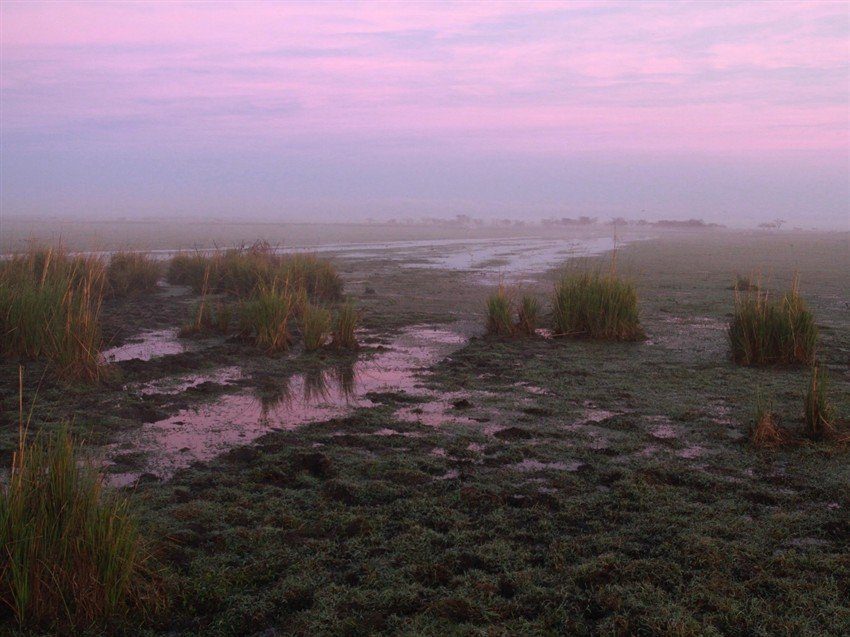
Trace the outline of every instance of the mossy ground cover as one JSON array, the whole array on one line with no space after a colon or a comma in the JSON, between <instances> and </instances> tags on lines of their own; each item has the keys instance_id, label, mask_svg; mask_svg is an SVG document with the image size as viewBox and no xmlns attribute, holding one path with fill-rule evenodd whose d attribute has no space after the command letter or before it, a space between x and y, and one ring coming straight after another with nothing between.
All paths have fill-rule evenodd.
<instances>
[{"instance_id":1,"label":"mossy ground cover","mask_svg":"<svg viewBox=\"0 0 850 637\"><path fill-rule=\"evenodd\" d=\"M763 283L781 290L797 270L821 335L820 362L828 368L836 414L844 427L850 408L850 329L846 301L846 238L805 235L737 236L707 234L700 238L668 237L626 247L617 266L637 284L646 342L624 343L530 339L500 342L477 338L434 367L427 383L437 392L463 391L468 398L455 408L471 423L435 428L401 420L395 409L415 406L415 397L391 392L374 397L379 405L337 420L269 434L249 446L178 472L170 482L138 486L135 500L149 524L167 538L163 559L170 571L171 608L158 622L130 633L191 635L296 634L628 634L841 635L850 631L850 507L848 450L828 442L810 442L769 452L751 448L747 435L757 390L769 396L785 427L802 428L806 369L740 367L731 360L725 331L733 308L732 278L735 271L770 271L774 280ZM394 262L341 263L347 292L355 295L366 328L386 335L405 324L465 319L482 326L487 290L456 273L398 267ZM166 361L126 364L124 374L143 379L181 364L190 369L226 363L248 365L248 382L256 385L309 366L333 365L337 355L292 353L256 361L235 343L224 342ZM97 406L130 409L118 389L82 390L70 400L48 382L36 420L62 416L63 399L90 422ZM559 274L551 271L529 288L544 293ZM211 397L183 396L177 402L193 403ZM165 401L156 407L168 414L177 407ZM110 428L101 424L99 441L108 439ZM120 426L133 426L131 410Z\"/></svg>"}]
</instances>

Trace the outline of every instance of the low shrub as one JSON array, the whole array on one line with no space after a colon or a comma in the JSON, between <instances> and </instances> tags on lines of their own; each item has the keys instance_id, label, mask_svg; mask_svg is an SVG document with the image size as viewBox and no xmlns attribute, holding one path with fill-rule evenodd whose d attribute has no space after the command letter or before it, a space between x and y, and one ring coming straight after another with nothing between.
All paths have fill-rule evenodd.
<instances>
[{"instance_id":1,"label":"low shrub","mask_svg":"<svg viewBox=\"0 0 850 637\"><path fill-rule=\"evenodd\" d=\"M736 294L734 313L728 329L732 357L735 362L745 365L790 364L796 363L809 364L813 362L817 343L817 331L813 316L798 293L796 278L792 289L777 300L770 299L767 293L754 292L743 295Z\"/></svg>"},{"instance_id":2,"label":"low shrub","mask_svg":"<svg viewBox=\"0 0 850 637\"><path fill-rule=\"evenodd\" d=\"M605 340L639 340L644 334L639 321L637 295L634 285L619 278L613 272L605 275L595 272L591 273L571 273L564 276L556 285L552 306L554 335Z\"/></svg>"}]
</instances>

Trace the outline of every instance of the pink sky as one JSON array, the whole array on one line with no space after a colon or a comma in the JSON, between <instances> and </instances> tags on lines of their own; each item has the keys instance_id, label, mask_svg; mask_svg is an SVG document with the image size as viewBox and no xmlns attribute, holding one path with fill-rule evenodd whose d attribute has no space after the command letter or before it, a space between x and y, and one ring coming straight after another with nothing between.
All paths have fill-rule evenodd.
<instances>
[{"instance_id":1,"label":"pink sky","mask_svg":"<svg viewBox=\"0 0 850 637\"><path fill-rule=\"evenodd\" d=\"M831 189L829 219L841 221L841 203L846 207L847 183L834 177L847 167L850 46L848 4L840 2L652 3L573 2L471 3L167 3L2 3L2 121L4 208L30 212L44 205L59 212L59 202L46 203L36 179L61 181L72 165L87 188L84 196L65 182L46 191L102 208L106 200L145 196L145 187L113 170L109 179L88 175L79 167L81 156L96 170L95 156L157 178L149 163L180 156L180 169L197 176L186 184L186 192L202 191L210 157L244 157L246 171L289 162L296 151L309 158L313 172L305 177L328 181L334 170L352 171L361 152L361 165L377 179L382 165L426 158L459 167L492 158L568 163L589 155L603 167L607 158L640 157L663 163L684 156L719 162L797 161L798 170L821 170ZM475 200L477 194L435 185L410 197L434 204ZM404 175L394 189L362 200L392 213L392 202L405 199ZM293 213L312 191L302 188L286 210ZM227 175L235 193L247 189ZM39 171L37 157L54 158ZM351 157L351 166L338 167L343 157ZM346 192L340 191L330 201L344 201ZM594 200L603 209L607 205L600 193ZM268 198L285 196L271 188Z\"/></svg>"}]
</instances>

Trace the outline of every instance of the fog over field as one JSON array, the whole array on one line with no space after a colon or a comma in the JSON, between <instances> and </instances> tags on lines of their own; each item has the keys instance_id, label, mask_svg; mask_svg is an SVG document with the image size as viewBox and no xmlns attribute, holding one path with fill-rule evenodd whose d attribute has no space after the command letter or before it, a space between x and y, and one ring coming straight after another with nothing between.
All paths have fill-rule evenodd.
<instances>
[{"instance_id":1,"label":"fog over field","mask_svg":"<svg viewBox=\"0 0 850 637\"><path fill-rule=\"evenodd\" d=\"M782 217L793 227L848 228L848 84L848 10L842 2L772 3L476 3L457 6L434 3L70 3L6 3L2 7L0 207L4 218L223 218L231 220L339 221L465 215L535 220L549 216L592 216L658 219L698 217L733 226L751 226Z\"/></svg>"}]
</instances>

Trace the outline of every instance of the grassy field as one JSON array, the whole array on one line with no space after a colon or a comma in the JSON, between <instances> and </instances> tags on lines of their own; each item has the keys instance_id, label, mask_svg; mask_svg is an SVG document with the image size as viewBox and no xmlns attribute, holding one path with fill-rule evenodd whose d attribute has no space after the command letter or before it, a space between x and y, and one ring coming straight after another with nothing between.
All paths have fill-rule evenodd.
<instances>
[{"instance_id":1,"label":"grassy field","mask_svg":"<svg viewBox=\"0 0 850 637\"><path fill-rule=\"evenodd\" d=\"M460 272L402 267L392 260L338 260L337 265L368 334L358 356L373 357L400 327L421 323L455 326L474 338L434 367L424 381L434 394L457 396L439 428L401 418L401 412L427 411L427 397L402 390L371 396L373 406L291 431L275 431L208 462L193 464L166 482L146 479L131 495L147 535L162 538L160 557L166 569L170 608L144 627L127 624L127 634L154 635L568 634L583 635L842 635L850 633L850 465L846 443L804 440L775 450L755 450L747 439L758 394L768 397L784 428L802 432L809 370L806 366L746 367L732 361L726 329L734 308L734 276L761 272L763 288L787 290L795 273L819 331L818 360L828 372L837 428L847 431L850 401L849 235L705 233L699 236L672 235L628 246L619 253L618 271L635 285L644 340L632 342L531 338L483 339L489 289ZM156 359L119 363L120 378L97 387L67 386L45 375L31 427L51 430L71 418L73 431L87 433L92 452L131 429L235 390L215 383L182 395L141 397L122 391L123 384L228 365L243 367L240 386L258 390L286 375L332 366L348 354L329 349L264 357L227 338L209 338L202 348ZM142 328L180 327L198 298L165 291L145 298L105 301L103 333L107 342L120 343ZM1 451L6 465L15 443L17 365L3 362ZM559 272L552 270L517 291L540 298L545 318ZM31 400L44 368L28 364L26 401Z\"/></svg>"}]
</instances>

